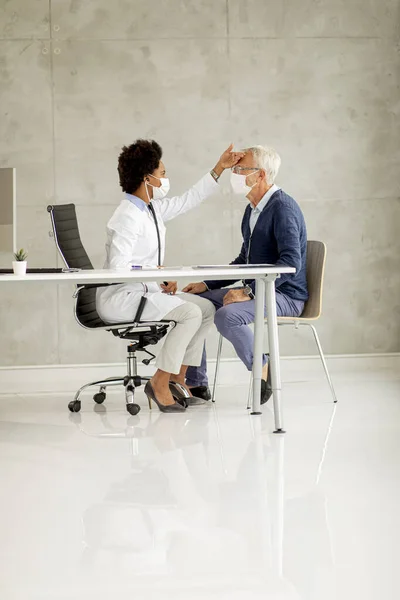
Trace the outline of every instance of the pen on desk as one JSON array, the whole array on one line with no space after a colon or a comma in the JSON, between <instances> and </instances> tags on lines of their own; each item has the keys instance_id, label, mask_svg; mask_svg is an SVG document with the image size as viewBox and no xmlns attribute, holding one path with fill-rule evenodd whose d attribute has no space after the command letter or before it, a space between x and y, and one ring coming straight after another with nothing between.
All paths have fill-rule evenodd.
<instances>
[{"instance_id":1,"label":"pen on desk","mask_svg":"<svg viewBox=\"0 0 400 600\"><path fill-rule=\"evenodd\" d=\"M168 282L167 281L163 281L163 283L166 287L168 284ZM173 292L167 292L168 295L173 295Z\"/></svg>"}]
</instances>

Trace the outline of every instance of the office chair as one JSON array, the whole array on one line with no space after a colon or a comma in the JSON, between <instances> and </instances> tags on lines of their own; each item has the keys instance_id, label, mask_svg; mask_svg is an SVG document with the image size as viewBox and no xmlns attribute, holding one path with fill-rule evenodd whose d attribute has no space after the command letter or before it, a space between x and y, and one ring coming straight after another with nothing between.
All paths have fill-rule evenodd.
<instances>
[{"instance_id":1,"label":"office chair","mask_svg":"<svg viewBox=\"0 0 400 600\"><path fill-rule=\"evenodd\" d=\"M326 246L323 242L317 241L307 241L307 281L309 298L300 317L278 317L278 326L292 325L297 329L301 326L306 326L311 327L328 383L330 387L334 403L336 403L337 399L333 384L327 366L322 348L316 328L312 323L320 318L322 310L322 298L325 266L326 260ZM220 335L218 347L215 373L212 399L215 403L217 382L222 350L223 336Z\"/></svg>"},{"instance_id":2,"label":"office chair","mask_svg":"<svg viewBox=\"0 0 400 600\"><path fill-rule=\"evenodd\" d=\"M93 395L93 399L97 404L101 404L105 401L107 387L121 385L125 387L126 409L132 415L136 415L140 410L140 406L134 402L135 389L151 378L138 375L136 353L140 351L147 354L151 357L141 361L147 366L155 356L145 348L150 345L154 345L166 335L169 329L176 324L172 321L142 322L140 318L144 307L144 302L141 303L133 322L110 324L104 323L98 314L96 308L96 288L114 284L86 284L78 285L74 294L75 301L74 316L80 326L88 330L102 330L110 332L115 336L130 341L127 347L127 374L122 377L112 377L85 384L77 392L73 400L67 405L71 412L79 412L81 408L80 394L87 388L94 386L99 386L99 391ZM93 266L82 244L74 204L52 205L47 207L51 219L55 242L58 250L67 268L77 268L85 270L92 270Z\"/></svg>"}]
</instances>

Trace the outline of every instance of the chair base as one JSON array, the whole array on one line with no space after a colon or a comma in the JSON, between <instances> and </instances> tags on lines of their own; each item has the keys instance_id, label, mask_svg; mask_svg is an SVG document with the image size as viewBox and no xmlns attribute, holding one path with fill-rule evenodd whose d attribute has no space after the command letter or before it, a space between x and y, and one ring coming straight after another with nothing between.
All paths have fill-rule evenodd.
<instances>
[{"instance_id":1,"label":"chair base","mask_svg":"<svg viewBox=\"0 0 400 600\"><path fill-rule=\"evenodd\" d=\"M114 377L106 378L85 384L77 391L73 400L69 402L68 409L75 414L81 410L81 402L80 397L83 391L91 387L99 387L99 391L93 395L93 400L98 404L102 404L106 399L106 391L109 386L123 386L125 390L126 410L132 415L137 415L140 411L140 406L134 402L135 392L136 388L141 386L151 379L150 377L139 376L137 373L137 361L136 352L143 349L134 344L130 344L127 349L127 374L123 377Z\"/></svg>"}]
</instances>

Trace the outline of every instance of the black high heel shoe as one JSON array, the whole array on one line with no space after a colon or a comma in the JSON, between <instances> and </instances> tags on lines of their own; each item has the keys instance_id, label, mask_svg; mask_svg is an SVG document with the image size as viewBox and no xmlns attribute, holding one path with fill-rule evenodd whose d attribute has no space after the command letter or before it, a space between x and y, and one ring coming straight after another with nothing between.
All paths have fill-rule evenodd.
<instances>
[{"instance_id":1,"label":"black high heel shoe","mask_svg":"<svg viewBox=\"0 0 400 600\"><path fill-rule=\"evenodd\" d=\"M186 407L205 404L207 402L203 399L189 394L189 392L180 383L171 381L169 385L171 393L176 400L181 404L183 403Z\"/></svg>"},{"instance_id":2,"label":"black high heel shoe","mask_svg":"<svg viewBox=\"0 0 400 600\"><path fill-rule=\"evenodd\" d=\"M150 410L152 407L152 400L156 403L160 411L166 413L172 413L185 412L185 407L182 405L176 402L170 405L165 405L160 402L157 398L155 394L150 381L148 381L145 386L144 391L148 399Z\"/></svg>"}]
</instances>

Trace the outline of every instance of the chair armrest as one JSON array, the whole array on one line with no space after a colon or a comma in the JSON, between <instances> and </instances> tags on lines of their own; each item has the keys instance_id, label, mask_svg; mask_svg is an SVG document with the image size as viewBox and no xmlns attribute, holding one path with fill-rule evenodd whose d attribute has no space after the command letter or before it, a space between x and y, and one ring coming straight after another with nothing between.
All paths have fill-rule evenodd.
<instances>
[{"instance_id":1,"label":"chair armrest","mask_svg":"<svg viewBox=\"0 0 400 600\"><path fill-rule=\"evenodd\" d=\"M176 321L155 321L153 322L133 323L127 324L121 323L110 326L95 328L98 329L104 329L113 333L116 337L124 338L132 334L142 334L153 333L157 335L161 330L165 330L164 336L168 327L172 328L176 326Z\"/></svg>"},{"instance_id":2,"label":"chair armrest","mask_svg":"<svg viewBox=\"0 0 400 600\"><path fill-rule=\"evenodd\" d=\"M89 284L81 284L77 285L73 295L72 297L75 299L78 297L79 293L82 289L93 289L97 288L106 287L117 285L121 285L121 283L97 283L91 284L87 283Z\"/></svg>"},{"instance_id":3,"label":"chair armrest","mask_svg":"<svg viewBox=\"0 0 400 600\"><path fill-rule=\"evenodd\" d=\"M118 323L107 325L104 327L95 328L98 329L104 329L108 330L119 329L129 328L133 329L137 329L149 327L153 327L163 325L170 325L175 326L177 322L173 321L153 321L149 322L142 322Z\"/></svg>"}]
</instances>

